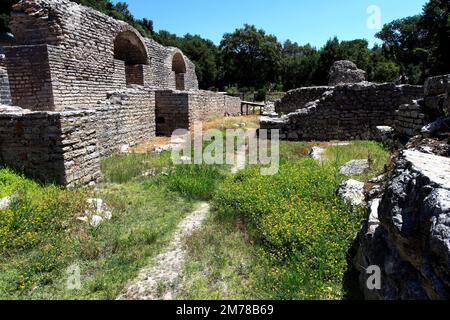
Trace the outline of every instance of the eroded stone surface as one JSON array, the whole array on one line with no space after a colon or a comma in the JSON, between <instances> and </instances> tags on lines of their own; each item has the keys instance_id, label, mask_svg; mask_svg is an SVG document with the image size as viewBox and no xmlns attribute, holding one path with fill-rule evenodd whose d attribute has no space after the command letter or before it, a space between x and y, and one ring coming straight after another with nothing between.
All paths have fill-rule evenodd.
<instances>
[{"instance_id":1,"label":"eroded stone surface","mask_svg":"<svg viewBox=\"0 0 450 320\"><path fill-rule=\"evenodd\" d=\"M340 186L337 193L339 197L340 197L351 204L355 206L360 206L365 204L365 199L364 188L365 184L362 182L350 179L351 180L344 181Z\"/></svg>"},{"instance_id":2,"label":"eroded stone surface","mask_svg":"<svg viewBox=\"0 0 450 320\"><path fill-rule=\"evenodd\" d=\"M340 173L347 176L357 175L362 174L368 169L369 169L369 161L365 159L362 159L358 160L352 160L347 163L340 168Z\"/></svg>"},{"instance_id":3,"label":"eroded stone surface","mask_svg":"<svg viewBox=\"0 0 450 320\"><path fill-rule=\"evenodd\" d=\"M366 72L358 68L355 63L347 60L343 60L341 61L336 61L331 68L330 73L329 85L332 86L362 82L367 80L367 76Z\"/></svg>"},{"instance_id":4,"label":"eroded stone surface","mask_svg":"<svg viewBox=\"0 0 450 320\"><path fill-rule=\"evenodd\" d=\"M355 267L360 271L360 279L361 289L367 299L450 299L450 159L443 157L427 154L414 150L405 150L399 157L394 171L389 181L385 192L379 204L378 213L379 225L376 221L374 206L372 218L364 224L357 239L358 248L354 263ZM370 290L366 287L367 275L364 269L372 265L379 266L382 272L382 290Z\"/></svg>"}]
</instances>

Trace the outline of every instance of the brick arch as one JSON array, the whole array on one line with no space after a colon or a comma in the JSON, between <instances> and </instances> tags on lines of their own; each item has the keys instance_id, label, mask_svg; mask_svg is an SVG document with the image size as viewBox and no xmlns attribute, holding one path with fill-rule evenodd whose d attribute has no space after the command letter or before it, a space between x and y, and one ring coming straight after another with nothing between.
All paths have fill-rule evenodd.
<instances>
[{"instance_id":1,"label":"brick arch","mask_svg":"<svg viewBox=\"0 0 450 320\"><path fill-rule=\"evenodd\" d=\"M175 77L175 88L178 90L182 90L183 92L186 88L185 87L185 78L187 70L186 62L182 53L178 51L172 56L172 72L174 73Z\"/></svg>"},{"instance_id":2,"label":"brick arch","mask_svg":"<svg viewBox=\"0 0 450 320\"><path fill-rule=\"evenodd\" d=\"M130 30L126 30L118 33L114 40L114 58L118 60L124 61L126 65L148 65L149 61L147 49L143 41L139 35L134 31Z\"/></svg>"},{"instance_id":3,"label":"brick arch","mask_svg":"<svg viewBox=\"0 0 450 320\"><path fill-rule=\"evenodd\" d=\"M173 55L172 60L172 71L173 71L177 74L182 74L186 73L186 63L183 56L181 52L177 52Z\"/></svg>"}]
</instances>

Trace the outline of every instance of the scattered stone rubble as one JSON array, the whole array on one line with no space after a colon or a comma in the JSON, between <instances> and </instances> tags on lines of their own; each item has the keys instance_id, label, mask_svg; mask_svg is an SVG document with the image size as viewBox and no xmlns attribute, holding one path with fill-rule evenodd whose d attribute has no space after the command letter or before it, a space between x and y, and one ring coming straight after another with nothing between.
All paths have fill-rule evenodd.
<instances>
[{"instance_id":1,"label":"scattered stone rubble","mask_svg":"<svg viewBox=\"0 0 450 320\"><path fill-rule=\"evenodd\" d=\"M91 198L93 199L87 199L87 203L89 207L84 213L83 216L77 217L78 220L89 224L91 227L96 228L100 226L105 220L111 220L113 216L112 212L105 202L101 199Z\"/></svg>"},{"instance_id":2,"label":"scattered stone rubble","mask_svg":"<svg viewBox=\"0 0 450 320\"><path fill-rule=\"evenodd\" d=\"M365 189L364 191L365 183L351 179L343 182L340 186L337 193L338 196L349 203L354 206L361 206L365 205Z\"/></svg>"}]
</instances>

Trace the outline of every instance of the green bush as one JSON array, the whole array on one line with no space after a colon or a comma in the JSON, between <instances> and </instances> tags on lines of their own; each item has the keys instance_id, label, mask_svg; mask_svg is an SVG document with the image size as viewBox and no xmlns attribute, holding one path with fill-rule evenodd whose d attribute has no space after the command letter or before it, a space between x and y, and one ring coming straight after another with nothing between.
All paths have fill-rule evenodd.
<instances>
[{"instance_id":1,"label":"green bush","mask_svg":"<svg viewBox=\"0 0 450 320\"><path fill-rule=\"evenodd\" d=\"M272 298L289 299L336 298L342 295L342 279L346 270L346 254L363 217L363 211L349 213L349 208L335 196L335 191L342 179L333 165L321 165L308 157L295 161L288 161L281 164L279 175L265 177L260 175L258 168L249 168L233 177L227 178L214 195L213 205L221 215L245 218L251 228L251 234L263 244L264 250L261 254L267 261L269 270L262 280L265 294Z\"/></svg>"}]
</instances>

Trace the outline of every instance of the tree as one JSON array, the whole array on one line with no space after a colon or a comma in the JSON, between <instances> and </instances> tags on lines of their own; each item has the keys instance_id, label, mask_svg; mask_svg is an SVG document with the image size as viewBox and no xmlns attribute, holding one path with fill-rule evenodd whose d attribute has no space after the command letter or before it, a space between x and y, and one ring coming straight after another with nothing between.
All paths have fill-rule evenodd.
<instances>
[{"instance_id":1,"label":"tree","mask_svg":"<svg viewBox=\"0 0 450 320\"><path fill-rule=\"evenodd\" d=\"M422 16L421 16L418 24L423 32L424 41L428 50L430 52L428 64L430 65L430 75L436 75L450 72L450 0L431 0L424 7Z\"/></svg>"},{"instance_id":2,"label":"tree","mask_svg":"<svg viewBox=\"0 0 450 320\"><path fill-rule=\"evenodd\" d=\"M220 49L222 52L223 66L223 79L226 84L237 84L242 87L246 87L259 89L278 82L280 78L282 52L282 48L276 37L272 35L267 35L263 29L257 30L255 26L246 24L243 28L237 29L232 33L226 33L223 38L220 44Z\"/></svg>"},{"instance_id":3,"label":"tree","mask_svg":"<svg viewBox=\"0 0 450 320\"><path fill-rule=\"evenodd\" d=\"M20 0L2 0L2 4L0 7L0 34L3 33L9 32L10 30L8 25L9 25L10 16L11 14L12 6L18 2Z\"/></svg>"},{"instance_id":4,"label":"tree","mask_svg":"<svg viewBox=\"0 0 450 320\"><path fill-rule=\"evenodd\" d=\"M329 77L329 71L331 67L335 61L344 59L344 55L339 41L337 37L333 37L335 38L328 40L324 47L320 51L320 56L318 60L318 64L313 76L313 82L318 85L327 85Z\"/></svg>"},{"instance_id":5,"label":"tree","mask_svg":"<svg viewBox=\"0 0 450 320\"><path fill-rule=\"evenodd\" d=\"M313 84L313 75L317 67L319 56L317 49L308 44L304 46L300 46L296 43L293 43L288 40L284 43L282 52L283 56L282 81L284 90L288 90L304 86L308 86Z\"/></svg>"}]
</instances>

